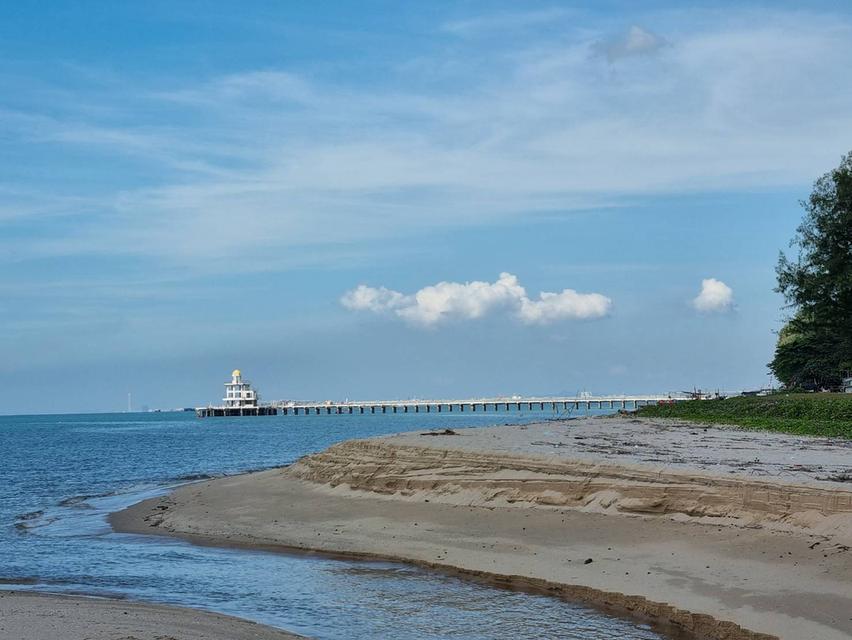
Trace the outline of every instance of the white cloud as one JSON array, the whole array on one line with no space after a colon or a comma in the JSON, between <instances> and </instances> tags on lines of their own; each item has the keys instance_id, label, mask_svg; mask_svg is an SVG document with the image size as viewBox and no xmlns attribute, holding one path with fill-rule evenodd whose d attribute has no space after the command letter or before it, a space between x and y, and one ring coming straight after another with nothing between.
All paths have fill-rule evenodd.
<instances>
[{"instance_id":1,"label":"white cloud","mask_svg":"<svg viewBox=\"0 0 852 640\"><path fill-rule=\"evenodd\" d=\"M406 295L383 287L373 288L362 284L341 296L341 304L348 309L370 311L376 313L392 313L414 325L426 327L435 326L445 321L456 319L477 319L497 310L506 310L525 324L547 324L566 319L589 319L603 317L611 311L611 299L597 293L583 294L567 288L560 293L541 292L538 300L530 300L515 275L503 272L494 283L475 281L462 283L452 282L442 282L422 288L413 295Z\"/></svg>"},{"instance_id":2,"label":"white cloud","mask_svg":"<svg viewBox=\"0 0 852 640\"><path fill-rule=\"evenodd\" d=\"M450 318L477 319L495 309L512 305L525 298L525 289L519 285L517 277L508 273L501 273L497 281L493 283L477 281L463 283L443 282L420 289L414 296L413 303L399 310L398 314L405 319L417 324L429 326Z\"/></svg>"},{"instance_id":3,"label":"white cloud","mask_svg":"<svg viewBox=\"0 0 852 640\"><path fill-rule=\"evenodd\" d=\"M614 62L619 59L631 56L652 54L666 45L666 40L655 34L637 25L632 25L627 32L614 39L599 44L598 49L604 53L610 62Z\"/></svg>"},{"instance_id":4,"label":"white cloud","mask_svg":"<svg viewBox=\"0 0 852 640\"><path fill-rule=\"evenodd\" d=\"M519 316L524 322L530 324L545 324L564 319L583 319L604 317L610 312L612 304L611 299L598 293L583 294L571 289L566 289L559 293L541 292L539 301L533 301L526 298L522 298Z\"/></svg>"},{"instance_id":5,"label":"white cloud","mask_svg":"<svg viewBox=\"0 0 852 640\"><path fill-rule=\"evenodd\" d=\"M701 312L723 312L731 310L734 302L733 291L730 287L723 282L714 278L702 279L702 286L701 291L698 296L693 299L692 304L695 309Z\"/></svg>"},{"instance_id":6,"label":"white cloud","mask_svg":"<svg viewBox=\"0 0 852 640\"><path fill-rule=\"evenodd\" d=\"M401 307L409 303L408 299L398 292L388 289L384 287L376 288L369 287L365 285L359 285L357 288L346 293L341 299L341 304L345 307L351 310L365 310L378 313Z\"/></svg>"}]
</instances>

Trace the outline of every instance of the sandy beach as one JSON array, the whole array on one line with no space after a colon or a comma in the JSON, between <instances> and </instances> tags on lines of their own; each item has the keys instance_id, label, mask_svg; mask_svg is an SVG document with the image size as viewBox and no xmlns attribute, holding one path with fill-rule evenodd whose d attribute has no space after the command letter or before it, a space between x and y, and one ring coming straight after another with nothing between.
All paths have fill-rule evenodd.
<instances>
[{"instance_id":1,"label":"sandy beach","mask_svg":"<svg viewBox=\"0 0 852 640\"><path fill-rule=\"evenodd\" d=\"M117 600L24 592L0 591L0 638L19 640L296 640L297 636L262 625L232 617L190 609Z\"/></svg>"},{"instance_id":2,"label":"sandy beach","mask_svg":"<svg viewBox=\"0 0 852 640\"><path fill-rule=\"evenodd\" d=\"M404 560L514 587L543 591L646 619L699 637L729 640L763 638L841 640L852 636L852 485L848 481L852 459L849 441L806 438L620 417L461 430L445 435L410 434L344 442L289 467L187 485L162 498L146 501L111 517L117 531L176 535L199 543L330 552L355 556Z\"/></svg>"}]
</instances>

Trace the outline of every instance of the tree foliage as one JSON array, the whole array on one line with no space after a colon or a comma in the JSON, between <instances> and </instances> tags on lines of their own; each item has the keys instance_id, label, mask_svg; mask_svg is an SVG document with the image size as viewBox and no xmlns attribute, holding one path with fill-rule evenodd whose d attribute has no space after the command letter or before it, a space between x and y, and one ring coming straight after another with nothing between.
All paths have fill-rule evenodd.
<instances>
[{"instance_id":1,"label":"tree foliage","mask_svg":"<svg viewBox=\"0 0 852 640\"><path fill-rule=\"evenodd\" d=\"M771 368L776 376L788 386L810 385L835 386L844 372L852 368L852 151L842 158L840 165L817 180L809 199L801 203L806 213L791 244L799 251L794 261L781 252L776 270L778 285L776 290L784 295L787 305L794 313L780 334Z\"/></svg>"}]
</instances>

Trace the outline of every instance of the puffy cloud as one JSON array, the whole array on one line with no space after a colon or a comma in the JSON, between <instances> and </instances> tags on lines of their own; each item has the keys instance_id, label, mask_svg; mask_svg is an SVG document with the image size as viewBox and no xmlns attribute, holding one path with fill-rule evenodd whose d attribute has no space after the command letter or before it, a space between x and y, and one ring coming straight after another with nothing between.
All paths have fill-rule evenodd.
<instances>
[{"instance_id":1,"label":"puffy cloud","mask_svg":"<svg viewBox=\"0 0 852 640\"><path fill-rule=\"evenodd\" d=\"M586 319L603 317L610 312L612 304L611 299L598 293L583 294L571 289L566 289L559 293L543 292L539 294L540 299L536 302L523 297L519 313L521 320L528 324L545 324L564 319Z\"/></svg>"},{"instance_id":2,"label":"puffy cloud","mask_svg":"<svg viewBox=\"0 0 852 640\"><path fill-rule=\"evenodd\" d=\"M366 310L374 312L381 312L400 307L404 305L408 302L405 296L396 291L390 290L384 287L376 288L370 287L363 285L359 285L358 287L346 293L341 299L341 304L345 307L352 310Z\"/></svg>"},{"instance_id":3,"label":"puffy cloud","mask_svg":"<svg viewBox=\"0 0 852 640\"><path fill-rule=\"evenodd\" d=\"M702 279L702 286L701 291L698 296L693 299L692 304L695 309L701 312L724 312L733 309L733 290L723 282L714 278Z\"/></svg>"},{"instance_id":4,"label":"puffy cloud","mask_svg":"<svg viewBox=\"0 0 852 640\"><path fill-rule=\"evenodd\" d=\"M407 295L382 287L376 288L363 285L345 293L341 298L341 304L348 309L369 311L375 313L392 313L414 325L430 327L451 319L478 319L496 310L505 309L526 324L547 324L566 319L585 319L598 318L608 314L612 304L610 299L598 293L583 294L567 288L560 293L540 292L538 300L531 300L515 275L503 272L495 282L472 281L463 283L451 282L442 282L422 288L413 295Z\"/></svg>"},{"instance_id":5,"label":"puffy cloud","mask_svg":"<svg viewBox=\"0 0 852 640\"><path fill-rule=\"evenodd\" d=\"M516 304L518 300L525 298L525 290L520 285L516 276L508 273L501 273L497 281L493 283L478 281L464 283L444 282L422 288L414 296L413 304L402 308L398 312L400 316L416 324L430 326L449 318L477 319L497 308Z\"/></svg>"}]
</instances>

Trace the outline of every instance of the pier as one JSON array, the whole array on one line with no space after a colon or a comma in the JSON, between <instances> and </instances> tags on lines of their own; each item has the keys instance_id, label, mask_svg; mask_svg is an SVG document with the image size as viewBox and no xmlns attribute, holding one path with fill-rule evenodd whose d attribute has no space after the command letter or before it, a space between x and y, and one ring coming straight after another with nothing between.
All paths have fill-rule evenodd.
<instances>
[{"instance_id":1,"label":"pier","mask_svg":"<svg viewBox=\"0 0 852 640\"><path fill-rule=\"evenodd\" d=\"M596 396L586 393L575 396L543 396L539 397L505 396L458 399L424 399L357 401L277 401L261 403L259 395L243 377L240 370L235 369L229 382L225 383L225 396L221 406L196 407L196 416L201 417L231 417L246 416L360 414L470 412L551 411L558 414L583 409L635 409L645 405L691 400L691 396L683 394L651 395L618 395Z\"/></svg>"},{"instance_id":2,"label":"pier","mask_svg":"<svg viewBox=\"0 0 852 640\"><path fill-rule=\"evenodd\" d=\"M477 412L544 411L564 412L583 409L635 409L641 406L663 402L686 401L688 397L663 395L619 396L501 397L461 399L353 401L335 402L331 401L317 402L290 402L272 403L268 405L284 415L407 413Z\"/></svg>"}]
</instances>

